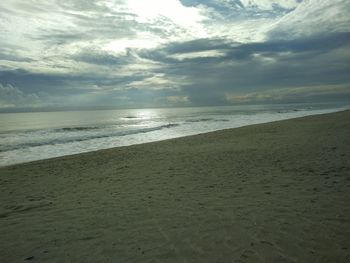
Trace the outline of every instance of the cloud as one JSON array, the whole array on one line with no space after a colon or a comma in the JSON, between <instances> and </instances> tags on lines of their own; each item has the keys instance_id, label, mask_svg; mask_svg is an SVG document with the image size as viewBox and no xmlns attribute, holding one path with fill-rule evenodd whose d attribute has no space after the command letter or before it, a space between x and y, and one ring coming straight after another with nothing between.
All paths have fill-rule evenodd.
<instances>
[{"instance_id":1,"label":"cloud","mask_svg":"<svg viewBox=\"0 0 350 263\"><path fill-rule=\"evenodd\" d=\"M302 2L301 1L293 0L247 0L240 0L240 1L244 7L253 8L258 8L264 10L271 10L275 8L289 9L293 9L297 7L298 3Z\"/></svg>"},{"instance_id":2,"label":"cloud","mask_svg":"<svg viewBox=\"0 0 350 263\"><path fill-rule=\"evenodd\" d=\"M172 104L180 104L182 107L185 103L186 105L189 101L189 100L188 96L167 96L166 98L168 102L170 102Z\"/></svg>"},{"instance_id":3,"label":"cloud","mask_svg":"<svg viewBox=\"0 0 350 263\"><path fill-rule=\"evenodd\" d=\"M22 62L31 62L34 60L29 58L19 56L19 55L10 54L4 53L0 53L0 60L5 61Z\"/></svg>"},{"instance_id":4,"label":"cloud","mask_svg":"<svg viewBox=\"0 0 350 263\"><path fill-rule=\"evenodd\" d=\"M327 85L323 86L319 86L297 87L280 89L276 89L268 90L261 92L254 92L243 94L234 94L226 93L226 100L231 103L275 103L308 102L317 100L326 101L330 101L334 102L338 101L348 102L350 98L350 85Z\"/></svg>"},{"instance_id":5,"label":"cloud","mask_svg":"<svg viewBox=\"0 0 350 263\"><path fill-rule=\"evenodd\" d=\"M346 72L350 72L349 55L349 44L350 36L347 32L325 36L316 36L312 38L298 39L292 41L280 40L245 44L231 43L226 40L203 40L196 42L172 43L167 47L140 53L149 59L153 59L164 64L157 71L174 78L182 78L182 89L193 105L218 105L227 103L226 94L232 92L248 94L255 90L257 94L273 88L282 90L308 85L312 86L341 84L350 82L350 78ZM188 57L184 59L175 59L174 54L189 54L213 50L217 52L218 56L202 57ZM316 99L327 100L326 96L322 96ZM276 95L276 99L281 98Z\"/></svg>"},{"instance_id":6,"label":"cloud","mask_svg":"<svg viewBox=\"0 0 350 263\"><path fill-rule=\"evenodd\" d=\"M134 81L139 81L150 76L148 73L142 73L125 75L111 76L98 72L87 74L79 74L75 75L71 74L34 73L24 70L7 70L3 71L0 71L0 79L4 85L12 85L26 93L31 93L46 92L52 96L59 95L66 95L66 96L85 93L89 93L91 91L95 91L96 86L103 88L108 91L109 90L114 89L120 86L122 87L128 83Z\"/></svg>"},{"instance_id":7,"label":"cloud","mask_svg":"<svg viewBox=\"0 0 350 263\"><path fill-rule=\"evenodd\" d=\"M37 106L41 101L38 95L34 93L29 94L25 94L21 91L15 87L11 85L2 85L0 82L0 109L9 108L32 106Z\"/></svg>"},{"instance_id":8,"label":"cloud","mask_svg":"<svg viewBox=\"0 0 350 263\"><path fill-rule=\"evenodd\" d=\"M135 59L131 53L132 52L127 52L127 54L117 56L112 53L107 52L105 51L88 49L80 52L72 57L75 61L78 61L93 64L104 66L109 66L113 65L117 66L120 65L124 65L133 63Z\"/></svg>"},{"instance_id":9,"label":"cloud","mask_svg":"<svg viewBox=\"0 0 350 263\"><path fill-rule=\"evenodd\" d=\"M195 0L181 0L182 3L187 6L194 6L203 5L214 9L220 12L238 12L240 11L247 14L248 13L260 14L270 12L284 12L292 10L297 6L300 1L294 0L227 0L223 1L219 0L209 0L205 1Z\"/></svg>"},{"instance_id":10,"label":"cloud","mask_svg":"<svg viewBox=\"0 0 350 263\"><path fill-rule=\"evenodd\" d=\"M220 105L248 101L327 101L327 96L321 86L334 91L329 98L341 100L350 81L350 34L349 25L350 9L348 1L304 0L204 0L152 0L148 1L128 0L102 1L92 0L43 1L27 0L14 0L0 2L0 29L4 36L0 40L0 83L12 96L2 96L2 105L13 105L18 108L22 102L26 105L41 105L45 107L77 107L93 108L104 107L142 107ZM301 87L306 90L311 89L312 93L301 91Z\"/></svg>"},{"instance_id":11,"label":"cloud","mask_svg":"<svg viewBox=\"0 0 350 263\"><path fill-rule=\"evenodd\" d=\"M350 18L350 2L346 0L336 0L332 1L324 0L304 0L301 4L297 6L295 10L286 15L277 21L272 27L268 33L269 38L277 39L275 38L284 39L294 39L313 36L313 35L328 34L332 34L342 32L349 32Z\"/></svg>"}]
</instances>

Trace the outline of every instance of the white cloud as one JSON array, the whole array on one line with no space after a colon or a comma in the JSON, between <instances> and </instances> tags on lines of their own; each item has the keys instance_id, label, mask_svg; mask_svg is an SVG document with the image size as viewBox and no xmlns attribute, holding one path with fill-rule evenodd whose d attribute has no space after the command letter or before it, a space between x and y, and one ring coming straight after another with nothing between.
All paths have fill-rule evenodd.
<instances>
[{"instance_id":1,"label":"white cloud","mask_svg":"<svg viewBox=\"0 0 350 263\"><path fill-rule=\"evenodd\" d=\"M173 89L177 88L179 85L179 79L176 80L176 81L162 73L158 73L150 77L142 79L141 81L133 81L128 84L127 87L134 88L143 88L152 90Z\"/></svg>"},{"instance_id":2,"label":"white cloud","mask_svg":"<svg viewBox=\"0 0 350 263\"><path fill-rule=\"evenodd\" d=\"M145 1L135 0L129 0L127 3L128 8L134 13L138 15L140 19L144 20L146 22L152 21L160 16L168 17L170 19L175 23L182 26L189 27L194 26L198 26L198 24L203 18L199 12L195 7L187 7L183 6L179 0L149 0Z\"/></svg>"},{"instance_id":3,"label":"white cloud","mask_svg":"<svg viewBox=\"0 0 350 263\"><path fill-rule=\"evenodd\" d=\"M116 53L124 53L131 48L152 48L170 41L176 41L208 36L201 22L203 17L198 8L183 6L179 0L150 0L146 1L132 0L126 1L122 0L114 1L77 1L71 0L62 2L54 0L43 1L25 0L0 1L0 30L3 36L0 42L2 48L11 49L24 58L36 60L36 63L0 62L0 66L10 66L14 69L18 67L28 70L37 71L67 72L87 69L69 61L71 56L86 48L107 50Z\"/></svg>"},{"instance_id":4,"label":"white cloud","mask_svg":"<svg viewBox=\"0 0 350 263\"><path fill-rule=\"evenodd\" d=\"M181 61L183 60L197 58L204 58L217 57L221 57L225 56L225 53L223 51L219 50L209 50L207 51L203 51L193 52L178 54L170 55L169 57L177 59Z\"/></svg>"},{"instance_id":5,"label":"white cloud","mask_svg":"<svg viewBox=\"0 0 350 263\"><path fill-rule=\"evenodd\" d=\"M217 23L211 24L207 26L208 32L210 32L211 36L216 36L224 38L230 39L235 42L245 42L243 43L252 42L257 42L261 41L265 38L266 30L269 29L274 22L274 19L268 18L255 18L253 19L221 23Z\"/></svg>"},{"instance_id":6,"label":"white cloud","mask_svg":"<svg viewBox=\"0 0 350 263\"><path fill-rule=\"evenodd\" d=\"M300 1L294 0L244 0L240 1L228 0L210 0L211 5L201 4L198 7L206 20L204 20L205 28L210 36L218 36L227 38L239 42L254 42L263 41L266 37L266 33L276 22L276 20L290 12L296 7L298 6Z\"/></svg>"},{"instance_id":7,"label":"white cloud","mask_svg":"<svg viewBox=\"0 0 350 263\"><path fill-rule=\"evenodd\" d=\"M270 33L271 37L289 39L305 37L317 34L328 34L334 32L348 32L350 23L350 1L346 0L304 0L296 9L283 17L272 26L269 33Z\"/></svg>"},{"instance_id":8,"label":"white cloud","mask_svg":"<svg viewBox=\"0 0 350 263\"><path fill-rule=\"evenodd\" d=\"M298 1L296 0L241 0L241 2L244 6L245 7L256 7L262 10L272 10L275 4L283 8L290 9L294 8L298 5Z\"/></svg>"}]
</instances>

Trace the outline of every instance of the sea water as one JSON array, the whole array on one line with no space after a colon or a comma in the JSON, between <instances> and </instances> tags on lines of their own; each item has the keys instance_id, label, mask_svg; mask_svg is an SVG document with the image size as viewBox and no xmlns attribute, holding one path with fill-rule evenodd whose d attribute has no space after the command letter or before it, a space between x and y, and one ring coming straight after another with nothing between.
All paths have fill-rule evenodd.
<instances>
[{"instance_id":1,"label":"sea water","mask_svg":"<svg viewBox=\"0 0 350 263\"><path fill-rule=\"evenodd\" d=\"M90 111L58 112L5 113L0 113L0 166L26 162L114 147L125 146L186 136L254 124L263 123L311 115L327 113L343 110L344 106L327 104L301 105L290 104L286 105L258 105L184 108L158 109L141 109Z\"/></svg>"}]
</instances>

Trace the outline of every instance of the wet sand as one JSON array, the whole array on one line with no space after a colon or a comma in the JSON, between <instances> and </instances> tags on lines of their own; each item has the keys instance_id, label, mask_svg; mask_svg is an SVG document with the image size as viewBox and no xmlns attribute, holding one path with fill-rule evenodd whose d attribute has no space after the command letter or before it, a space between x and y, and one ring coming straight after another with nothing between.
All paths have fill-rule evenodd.
<instances>
[{"instance_id":1,"label":"wet sand","mask_svg":"<svg viewBox=\"0 0 350 263\"><path fill-rule=\"evenodd\" d=\"M350 262L350 111L335 113L251 126L152 143L111 149L0 168L0 262L237 262Z\"/></svg>"}]
</instances>

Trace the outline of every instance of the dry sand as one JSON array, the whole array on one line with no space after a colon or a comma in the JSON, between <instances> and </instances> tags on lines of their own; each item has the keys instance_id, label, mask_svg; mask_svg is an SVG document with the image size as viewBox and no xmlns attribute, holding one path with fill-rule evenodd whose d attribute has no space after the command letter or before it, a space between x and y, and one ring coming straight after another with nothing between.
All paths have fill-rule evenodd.
<instances>
[{"instance_id":1,"label":"dry sand","mask_svg":"<svg viewBox=\"0 0 350 263\"><path fill-rule=\"evenodd\" d=\"M0 168L0 262L246 262L350 262L350 111L257 125L147 144L118 148Z\"/></svg>"}]
</instances>

